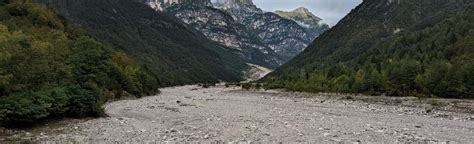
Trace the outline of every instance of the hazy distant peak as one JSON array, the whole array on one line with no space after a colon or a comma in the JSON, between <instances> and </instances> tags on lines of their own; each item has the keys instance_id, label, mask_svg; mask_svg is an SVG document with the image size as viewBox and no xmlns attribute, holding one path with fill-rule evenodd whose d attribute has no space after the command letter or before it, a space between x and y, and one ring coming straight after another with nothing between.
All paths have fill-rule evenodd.
<instances>
[{"instance_id":1,"label":"hazy distant peak","mask_svg":"<svg viewBox=\"0 0 474 144\"><path fill-rule=\"evenodd\" d=\"M313 21L317 23L320 23L318 22L323 20L319 17L310 12L307 8L303 7L300 7L294 10L289 12L288 11L284 11L278 10L274 12L282 16L287 17L299 17L307 19L311 19Z\"/></svg>"},{"instance_id":2,"label":"hazy distant peak","mask_svg":"<svg viewBox=\"0 0 474 144\"><path fill-rule=\"evenodd\" d=\"M310 12L307 8L303 7L300 7L296 9L292 12L305 13L310 13Z\"/></svg>"},{"instance_id":3,"label":"hazy distant peak","mask_svg":"<svg viewBox=\"0 0 474 144\"><path fill-rule=\"evenodd\" d=\"M329 27L327 24L323 23L321 18L317 16L310 12L307 8L301 7L291 11L283 11L279 10L274 12L279 15L281 15L280 16L294 21L300 25L306 28L309 33L315 36L317 36L323 32L329 29Z\"/></svg>"}]
</instances>

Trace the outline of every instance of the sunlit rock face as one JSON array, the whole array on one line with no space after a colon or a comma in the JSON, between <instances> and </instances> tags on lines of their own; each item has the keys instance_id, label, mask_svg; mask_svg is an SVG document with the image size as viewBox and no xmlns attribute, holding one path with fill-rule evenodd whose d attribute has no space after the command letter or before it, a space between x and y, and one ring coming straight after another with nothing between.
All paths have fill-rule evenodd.
<instances>
[{"instance_id":1,"label":"sunlit rock face","mask_svg":"<svg viewBox=\"0 0 474 144\"><path fill-rule=\"evenodd\" d=\"M227 8L239 8L243 6L248 6L253 7L257 8L256 7L253 2L252 0L216 0L214 3L215 6L218 7L226 9Z\"/></svg>"},{"instance_id":2,"label":"sunlit rock face","mask_svg":"<svg viewBox=\"0 0 474 144\"><path fill-rule=\"evenodd\" d=\"M286 12L288 11L276 11L275 13L282 17L289 19L290 19L296 22L301 26L306 29L306 31L311 35L309 36L315 38L317 37L321 34L326 31L330 28L327 24L323 22L323 20L312 13L307 9L303 7L301 7L292 11Z\"/></svg>"}]
</instances>

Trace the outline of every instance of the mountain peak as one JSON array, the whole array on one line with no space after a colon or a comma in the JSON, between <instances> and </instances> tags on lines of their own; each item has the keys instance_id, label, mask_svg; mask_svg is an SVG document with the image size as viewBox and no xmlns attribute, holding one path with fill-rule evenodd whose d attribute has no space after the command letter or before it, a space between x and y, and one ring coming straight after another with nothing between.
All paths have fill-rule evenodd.
<instances>
[{"instance_id":1,"label":"mountain peak","mask_svg":"<svg viewBox=\"0 0 474 144\"><path fill-rule=\"evenodd\" d=\"M294 21L300 25L306 28L309 33L315 37L322 33L323 32L329 29L328 25L322 22L322 19L311 13L307 8L301 7L291 11L281 11L279 10L274 12L280 16Z\"/></svg>"},{"instance_id":2,"label":"mountain peak","mask_svg":"<svg viewBox=\"0 0 474 144\"><path fill-rule=\"evenodd\" d=\"M254 4L252 0L213 0L214 2L214 6L225 11L233 11L233 13L241 13L239 14L233 15L235 19L240 20L243 18L239 16L255 14L256 13L263 14L264 12Z\"/></svg>"},{"instance_id":3,"label":"mountain peak","mask_svg":"<svg viewBox=\"0 0 474 144\"><path fill-rule=\"evenodd\" d=\"M294 10L293 11L293 12L302 13L311 13L307 8L303 7L300 7Z\"/></svg>"},{"instance_id":4,"label":"mountain peak","mask_svg":"<svg viewBox=\"0 0 474 144\"><path fill-rule=\"evenodd\" d=\"M308 18L313 20L317 23L320 23L318 22L323 20L319 17L318 17L311 12L307 8L303 7L300 7L292 11L284 11L278 10L274 12L283 17L299 17L308 19Z\"/></svg>"}]
</instances>

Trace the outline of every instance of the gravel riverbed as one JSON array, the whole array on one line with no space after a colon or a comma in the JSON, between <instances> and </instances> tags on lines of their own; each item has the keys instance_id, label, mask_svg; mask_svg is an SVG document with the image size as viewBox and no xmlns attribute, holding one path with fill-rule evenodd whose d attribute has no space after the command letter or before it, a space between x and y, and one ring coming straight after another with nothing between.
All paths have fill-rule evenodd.
<instances>
[{"instance_id":1,"label":"gravel riverbed","mask_svg":"<svg viewBox=\"0 0 474 144\"><path fill-rule=\"evenodd\" d=\"M0 143L15 141L22 141L45 142L45 141L91 143L110 142L229 142L354 142L384 142L388 143L403 142L446 142L469 143L474 142L474 129L473 100L421 99L410 97L396 98L386 97L353 96L341 94L315 94L286 92L273 90L267 91L244 91L237 87L227 87L221 86L209 88L203 88L196 86L181 86L161 89L161 94L139 99L117 101L106 104L105 110L108 117L83 120L65 120L44 125L36 128L19 130L2 130L5 135L0 137Z\"/></svg>"}]
</instances>

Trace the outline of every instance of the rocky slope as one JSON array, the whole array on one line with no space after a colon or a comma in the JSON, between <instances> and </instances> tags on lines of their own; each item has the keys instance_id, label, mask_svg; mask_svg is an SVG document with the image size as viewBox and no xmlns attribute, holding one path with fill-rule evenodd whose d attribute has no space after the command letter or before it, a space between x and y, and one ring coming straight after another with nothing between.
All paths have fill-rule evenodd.
<instances>
[{"instance_id":1,"label":"rocky slope","mask_svg":"<svg viewBox=\"0 0 474 144\"><path fill-rule=\"evenodd\" d=\"M326 29L322 29L317 32L309 31L309 29L291 20L279 16L273 13L268 13L264 12L253 4L252 0L217 0L210 7L211 0L193 1L186 1L172 2L161 0L147 0L146 3L156 10L169 12L201 32L208 38L221 44L239 50L236 52L251 63L271 67L276 67L286 62L294 56L302 51L318 34Z\"/></svg>"},{"instance_id":2,"label":"rocky slope","mask_svg":"<svg viewBox=\"0 0 474 144\"><path fill-rule=\"evenodd\" d=\"M285 62L289 60L299 53L311 42L313 38L306 30L306 29L299 25L295 22L291 20L281 17L274 13L269 12L265 12L260 9L250 0L221 0L214 3L215 7L223 10L230 14L236 21L245 25L261 38L265 44L271 48L274 52L278 54L280 59Z\"/></svg>"},{"instance_id":3,"label":"rocky slope","mask_svg":"<svg viewBox=\"0 0 474 144\"><path fill-rule=\"evenodd\" d=\"M330 27L322 21L322 19L316 16L307 9L303 7L301 7L289 12L283 11L276 11L275 13L282 17L293 20L303 27L310 33L311 37L317 38L315 37L319 36L322 33L328 30Z\"/></svg>"},{"instance_id":4,"label":"rocky slope","mask_svg":"<svg viewBox=\"0 0 474 144\"><path fill-rule=\"evenodd\" d=\"M248 61L248 62L268 67L276 67L283 63L282 61L278 59L275 52L262 42L262 40L247 28L243 25L235 21L231 16L220 10L210 7L206 3L195 2L191 3L185 3L172 6L166 9L166 12L170 13L182 20L185 23L193 27L205 35L209 39L236 50L235 52Z\"/></svg>"},{"instance_id":5,"label":"rocky slope","mask_svg":"<svg viewBox=\"0 0 474 144\"><path fill-rule=\"evenodd\" d=\"M174 5L185 3L197 3L210 6L212 4L210 0L144 0L145 3L154 9L159 11L163 11L170 7Z\"/></svg>"}]
</instances>

